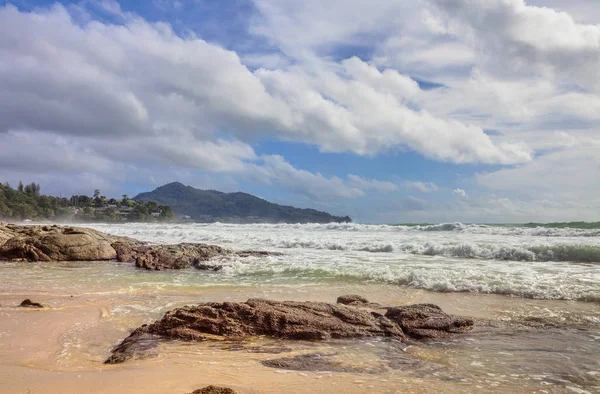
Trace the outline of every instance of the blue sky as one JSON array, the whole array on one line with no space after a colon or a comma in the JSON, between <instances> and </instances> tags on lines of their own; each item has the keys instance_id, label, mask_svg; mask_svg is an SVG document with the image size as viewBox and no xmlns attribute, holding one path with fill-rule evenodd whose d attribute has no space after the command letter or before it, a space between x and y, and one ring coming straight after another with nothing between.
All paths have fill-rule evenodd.
<instances>
[{"instance_id":1,"label":"blue sky","mask_svg":"<svg viewBox=\"0 0 600 394\"><path fill-rule=\"evenodd\" d=\"M423 0L378 0L368 6L359 0L306 1L297 3L280 0L160 0L148 1L82 0L78 1L16 0L0 3L0 120L0 172L9 183L39 181L44 191L55 194L92 193L97 187L110 197L146 191L168 182L179 181L200 188L249 192L274 202L326 210L364 222L510 222L600 219L600 24L600 11L585 1Z\"/></svg>"}]
</instances>

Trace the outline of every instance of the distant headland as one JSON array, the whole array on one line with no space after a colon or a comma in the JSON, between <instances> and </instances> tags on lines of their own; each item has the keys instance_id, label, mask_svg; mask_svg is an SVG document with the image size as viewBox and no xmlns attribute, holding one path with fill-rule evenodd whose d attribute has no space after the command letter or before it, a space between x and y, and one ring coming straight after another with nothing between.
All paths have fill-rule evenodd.
<instances>
[{"instance_id":1,"label":"distant headland","mask_svg":"<svg viewBox=\"0 0 600 394\"><path fill-rule=\"evenodd\" d=\"M309 223L352 222L349 216L340 217L312 209L303 209L275 204L246 193L227 193L211 190L200 190L174 181L147 193L142 193L130 199L126 194L119 198L106 198L97 188L91 196L77 195L67 198L40 194L40 184L33 183L26 185L20 183L16 189L6 183L0 185L0 219L15 221L31 220L38 221L123 222L186 221L208 223L214 222L237 223Z\"/></svg>"},{"instance_id":2,"label":"distant headland","mask_svg":"<svg viewBox=\"0 0 600 394\"><path fill-rule=\"evenodd\" d=\"M241 223L336 223L353 222L349 216L334 216L328 213L311 209L303 209L271 203L265 200L249 194L240 192L232 193L225 193L213 190L202 190L191 187L178 182L173 182L160 187L151 192L139 194L133 198L138 201L152 202L169 206L181 219L207 223L214 222Z\"/></svg>"}]
</instances>

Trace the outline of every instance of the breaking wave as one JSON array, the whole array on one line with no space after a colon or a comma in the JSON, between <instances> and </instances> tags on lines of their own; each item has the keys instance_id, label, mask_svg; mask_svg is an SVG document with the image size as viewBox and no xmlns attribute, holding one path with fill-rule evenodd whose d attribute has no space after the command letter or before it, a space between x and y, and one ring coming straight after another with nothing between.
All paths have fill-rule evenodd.
<instances>
[{"instance_id":1,"label":"breaking wave","mask_svg":"<svg viewBox=\"0 0 600 394\"><path fill-rule=\"evenodd\" d=\"M600 284L584 281L588 273L585 267L577 267L567 266L557 270L546 270L541 267L532 267L520 262L514 262L507 266L488 261L483 265L473 266L465 262L453 264L440 262L440 264L406 262L397 264L365 264L354 262L323 263L319 260L292 260L283 257L267 261L262 260L253 262L237 261L225 266L222 273L229 276L232 282L261 281L268 277L271 282L281 280L318 282L337 281L360 284L375 283L404 286L436 292L465 292L516 296L526 298L556 300L572 300L592 302L600 302Z\"/></svg>"},{"instance_id":2,"label":"breaking wave","mask_svg":"<svg viewBox=\"0 0 600 394\"><path fill-rule=\"evenodd\" d=\"M223 270L213 274L189 272L192 283L207 281L237 286L246 283L282 283L296 285L335 282L360 284L366 282L405 286L439 292L472 292L509 295L530 298L576 300L600 302L600 238L597 229L493 226L453 223L431 225L405 226L347 224L320 224L296 225L270 224L248 225L216 224L140 224L92 225L97 229L117 235L130 236L144 241L162 243L197 242L221 245L228 248L242 250L258 249L283 252L283 256L272 256L268 258L227 261Z\"/></svg>"},{"instance_id":3,"label":"breaking wave","mask_svg":"<svg viewBox=\"0 0 600 394\"><path fill-rule=\"evenodd\" d=\"M441 256L472 259L524 261L584 262L591 263L600 262L600 246L586 245L539 245L505 246L467 243L451 244L443 244L428 242L423 244L413 243L394 245L387 243L377 243L370 245L345 244L313 241L309 242L303 241L285 241L283 242L275 242L268 246L283 248L306 248L317 249L363 251L377 253L387 253L398 252L430 256Z\"/></svg>"}]
</instances>

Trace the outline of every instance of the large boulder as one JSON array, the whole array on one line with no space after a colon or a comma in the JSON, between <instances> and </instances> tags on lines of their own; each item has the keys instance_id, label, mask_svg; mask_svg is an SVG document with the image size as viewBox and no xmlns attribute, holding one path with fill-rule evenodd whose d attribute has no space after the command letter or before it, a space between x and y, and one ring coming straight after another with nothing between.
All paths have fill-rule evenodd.
<instances>
[{"instance_id":1,"label":"large boulder","mask_svg":"<svg viewBox=\"0 0 600 394\"><path fill-rule=\"evenodd\" d=\"M134 356L142 341L142 349L153 340L167 340L204 341L218 338L241 339L251 336L267 336L275 338L298 340L311 340L344 339L370 337L387 337L403 340L410 338L438 337L463 332L472 327L473 321L444 314L439 308L433 308L429 305L412 307L420 313L392 313L390 318L379 311L370 307L314 302L275 301L259 299L251 299L245 302L204 303L194 306L187 306L167 312L162 319L137 329L113 350L112 354L105 362L110 364L119 363ZM445 324L433 324L437 319L444 320ZM440 329L440 334L436 336L429 332ZM404 332L403 327L410 329Z\"/></svg>"},{"instance_id":2,"label":"large boulder","mask_svg":"<svg viewBox=\"0 0 600 394\"><path fill-rule=\"evenodd\" d=\"M86 261L115 259L117 255L115 250L111 245L116 242L135 244L139 244L139 242L128 238L111 236L92 229L72 227L50 226L21 226L4 224L0 226L0 230L4 235L11 235L0 247L0 260L25 261Z\"/></svg>"}]
</instances>

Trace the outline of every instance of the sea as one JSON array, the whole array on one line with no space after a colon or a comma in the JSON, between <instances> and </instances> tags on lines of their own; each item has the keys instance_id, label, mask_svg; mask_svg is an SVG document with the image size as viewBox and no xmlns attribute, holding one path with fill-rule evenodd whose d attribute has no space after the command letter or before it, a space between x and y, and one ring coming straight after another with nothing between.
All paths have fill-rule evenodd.
<instances>
[{"instance_id":1,"label":"sea","mask_svg":"<svg viewBox=\"0 0 600 394\"><path fill-rule=\"evenodd\" d=\"M263 257L219 257L223 269L216 272L189 270L161 272L142 271L129 264L114 262L0 263L0 393L104 392L185 393L209 384L227 385L242 393L312 393L327 392L386 393L487 392L510 393L600 393L600 229L561 227L448 223L429 225L307 224L265 224L130 223L83 225L114 235L126 236L156 244L210 243L234 250L259 250L279 253ZM357 294L387 306L434 302L447 312L475 318L477 323L472 333L443 341L420 343L400 343L384 340L331 341L323 343L295 343L258 338L247 346L207 343L165 343L155 354L117 366L102 365L111 348L136 327L160 318L165 312L179 306L208 301L243 301L249 298L335 302L337 295ZM346 367L339 370L279 370L264 366L261 361L282 357L318 354ZM24 311L15 307L24 298L33 298L51 305L47 311Z\"/></svg>"}]
</instances>

